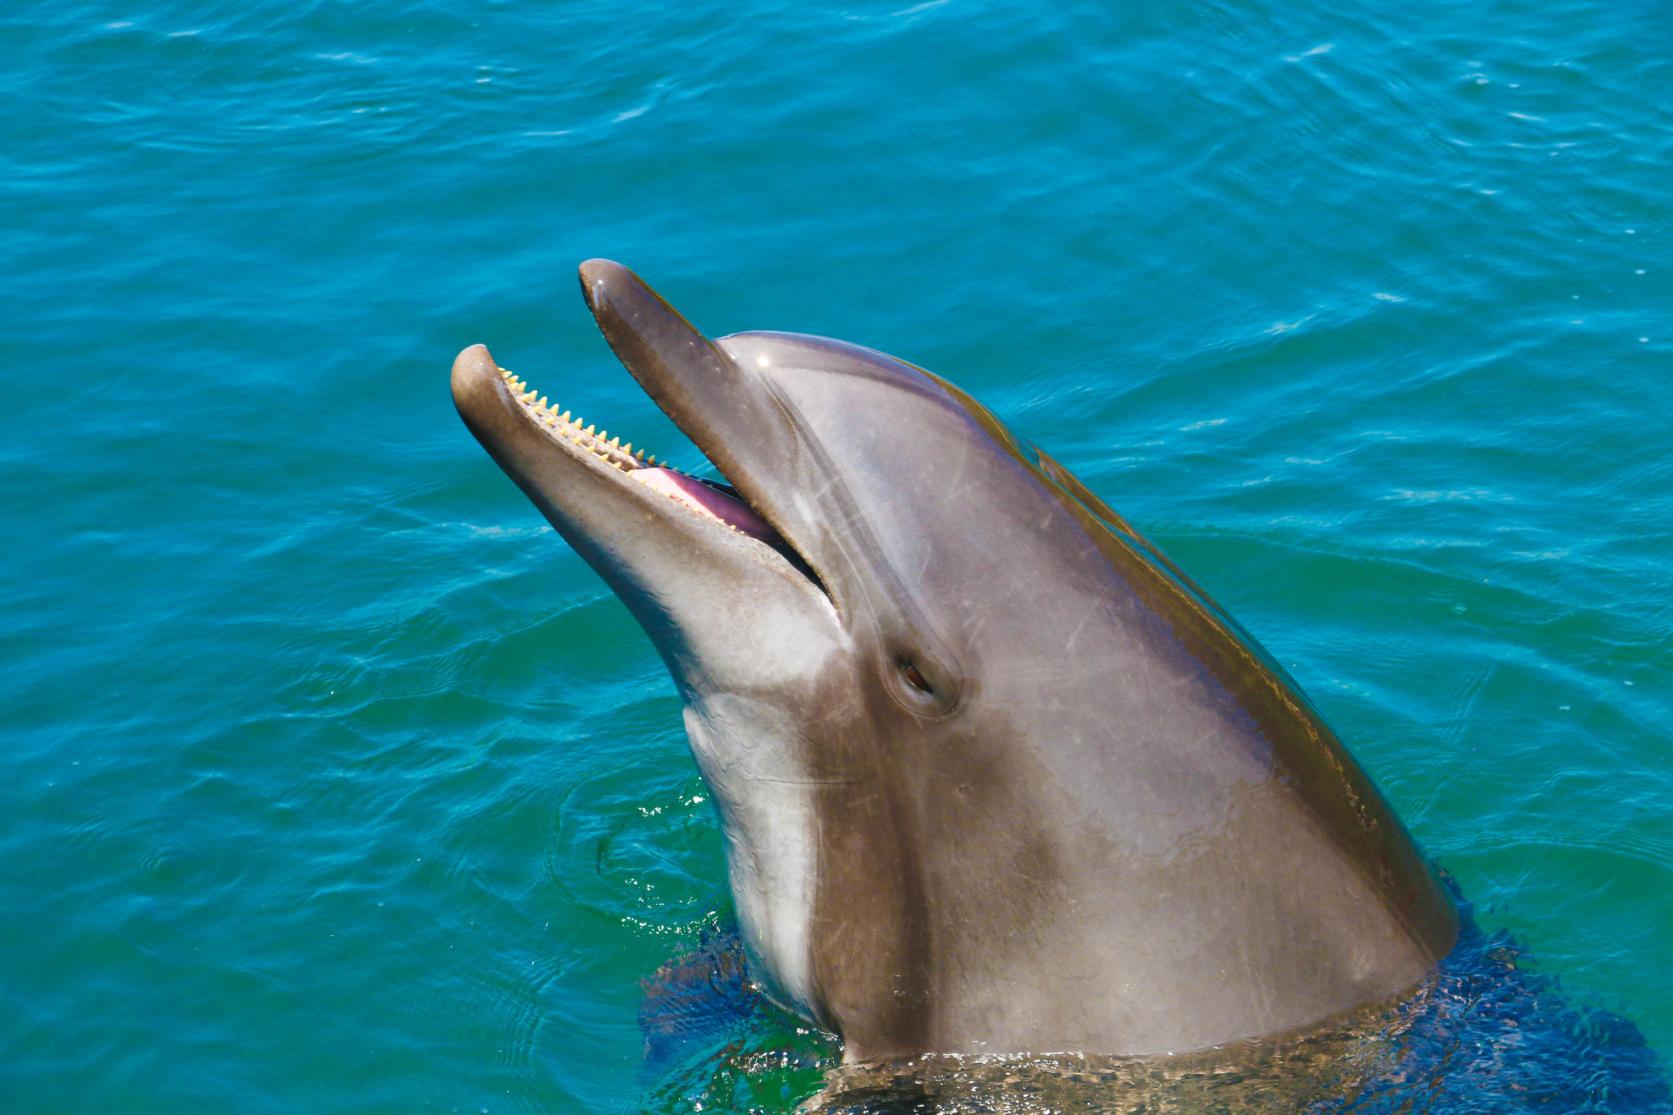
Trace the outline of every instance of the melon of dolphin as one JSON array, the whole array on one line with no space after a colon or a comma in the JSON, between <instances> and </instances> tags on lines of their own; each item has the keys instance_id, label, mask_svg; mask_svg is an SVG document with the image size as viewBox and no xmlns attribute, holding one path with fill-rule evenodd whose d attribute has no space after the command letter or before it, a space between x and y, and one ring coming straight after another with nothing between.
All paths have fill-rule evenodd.
<instances>
[{"instance_id":1,"label":"melon of dolphin","mask_svg":"<svg viewBox=\"0 0 1673 1115\"><path fill-rule=\"evenodd\" d=\"M1143 1054L1197 1049L1304 1026L1419 983L1456 941L1454 905L1388 804L1284 672L1165 556L1051 458L1012 437L984 407L941 378L872 350L812 336L756 332L709 340L624 266L598 259L581 265L582 290L603 334L627 370L727 479L721 486L673 472L568 417L476 345L457 357L451 391L467 427L566 540L597 570L648 632L676 685L693 754L720 814L741 933L759 976L779 1000L840 1035L849 1061L939 1052Z\"/></svg>"}]
</instances>

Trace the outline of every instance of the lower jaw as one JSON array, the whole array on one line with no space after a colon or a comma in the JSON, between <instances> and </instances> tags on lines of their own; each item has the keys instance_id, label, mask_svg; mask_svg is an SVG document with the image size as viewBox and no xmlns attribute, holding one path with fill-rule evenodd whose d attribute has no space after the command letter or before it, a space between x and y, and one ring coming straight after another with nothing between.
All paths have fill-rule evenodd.
<instances>
[{"instance_id":1,"label":"lower jaw","mask_svg":"<svg viewBox=\"0 0 1673 1115\"><path fill-rule=\"evenodd\" d=\"M503 367L497 370L521 408L537 423L556 436L563 437L650 488L679 503L688 512L719 523L786 553L790 550L782 537L745 502L716 484L655 463L654 455L647 459L642 449L635 454L630 443L625 446L607 434L550 404L519 377Z\"/></svg>"}]
</instances>

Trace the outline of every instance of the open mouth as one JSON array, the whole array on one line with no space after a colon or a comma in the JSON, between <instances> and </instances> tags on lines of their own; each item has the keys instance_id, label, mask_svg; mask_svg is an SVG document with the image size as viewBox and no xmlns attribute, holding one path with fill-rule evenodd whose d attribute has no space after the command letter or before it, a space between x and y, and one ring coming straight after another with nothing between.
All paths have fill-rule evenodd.
<instances>
[{"instance_id":1,"label":"open mouth","mask_svg":"<svg viewBox=\"0 0 1673 1115\"><path fill-rule=\"evenodd\" d=\"M688 546L692 563L729 565L741 559L804 577L834 609L837 603L821 577L783 529L797 526L800 508L772 479L787 459L794 460L795 427L770 382L735 363L720 345L704 336L627 268L598 258L579 267L583 293L604 337L625 370L713 466L719 478L712 480L673 468L555 404L519 376L498 365L484 345L467 347L455 360L451 379L454 401L467 427L562 533L593 562L633 565L634 536L642 526L662 541L647 541L646 559L682 561Z\"/></svg>"},{"instance_id":2,"label":"open mouth","mask_svg":"<svg viewBox=\"0 0 1673 1115\"><path fill-rule=\"evenodd\" d=\"M572 452L583 451L624 474L630 480L669 500L684 511L771 547L816 584L820 581L798 552L769 522L753 509L736 488L657 463L657 458L586 421L555 405L515 373L495 365L513 401L546 436Z\"/></svg>"}]
</instances>

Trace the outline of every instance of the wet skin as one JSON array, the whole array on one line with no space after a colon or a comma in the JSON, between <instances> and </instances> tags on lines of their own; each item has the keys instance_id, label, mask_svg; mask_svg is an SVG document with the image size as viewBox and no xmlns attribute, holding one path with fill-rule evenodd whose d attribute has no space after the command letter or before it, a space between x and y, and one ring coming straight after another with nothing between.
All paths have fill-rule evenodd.
<instances>
[{"instance_id":1,"label":"wet skin","mask_svg":"<svg viewBox=\"0 0 1673 1115\"><path fill-rule=\"evenodd\" d=\"M1015 439L979 404L937 376L869 349L796 334L742 333L711 342L620 264L597 260L581 265L582 289L604 335L629 372L731 483L728 492L658 469L563 417L475 345L454 362L452 392L465 424L561 534L609 583L650 635L678 687L692 750L721 815L741 929L755 966L778 998L841 1035L850 1061L944 1051L1142 1054L1196 1049L1302 1027L1416 984L1455 943L1457 913L1397 817L1287 676L1185 574L1052 459Z\"/></svg>"}]
</instances>

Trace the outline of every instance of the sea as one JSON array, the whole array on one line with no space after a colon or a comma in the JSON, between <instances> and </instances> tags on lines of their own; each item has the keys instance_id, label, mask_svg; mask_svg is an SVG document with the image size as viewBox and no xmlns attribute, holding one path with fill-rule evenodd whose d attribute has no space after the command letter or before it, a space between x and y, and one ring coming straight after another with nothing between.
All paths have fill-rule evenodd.
<instances>
[{"instance_id":1,"label":"sea","mask_svg":"<svg viewBox=\"0 0 1673 1115\"><path fill-rule=\"evenodd\" d=\"M0 1109L10 1113L792 1111L834 1076L837 1041L765 1002L738 973L719 822L681 734L678 703L660 659L624 608L470 438L448 398L452 356L475 341L568 406L696 471L704 464L616 363L581 303L574 266L597 255L627 263L709 334L773 328L840 337L897 355L952 380L1061 462L1167 552L1291 672L1456 887L1472 921L1470 989L1508 967L1570 1055L1495 1076L1516 1054L1499 1023L1447 1045L1448 1088L1419 1065L1386 1110L1650 1110L1666 1102L1673 1015L1673 8L1665 3L1187 0L1098 3L491 0L18 0L0 12L0 328L14 361L0 388L0 733Z\"/></svg>"}]
</instances>

